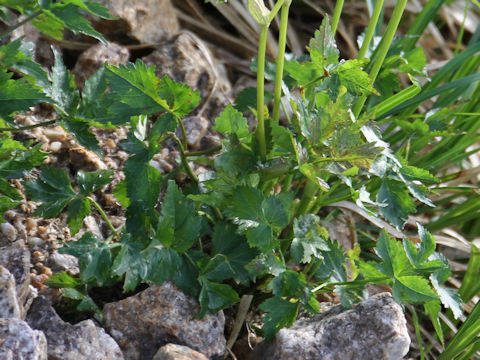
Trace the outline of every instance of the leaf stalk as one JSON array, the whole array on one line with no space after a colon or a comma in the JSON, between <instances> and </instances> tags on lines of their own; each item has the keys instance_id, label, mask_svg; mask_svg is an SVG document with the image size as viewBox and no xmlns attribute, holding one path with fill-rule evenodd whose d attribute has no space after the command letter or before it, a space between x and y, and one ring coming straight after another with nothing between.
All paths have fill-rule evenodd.
<instances>
[{"instance_id":1,"label":"leaf stalk","mask_svg":"<svg viewBox=\"0 0 480 360\"><path fill-rule=\"evenodd\" d=\"M377 76L382 66L394 37L405 9L408 0L399 0L396 4L391 18L378 49L378 54L373 65L369 75L372 81L375 82ZM357 101L353 109L353 113L357 119L365 103L367 98L366 96L361 96Z\"/></svg>"},{"instance_id":2,"label":"leaf stalk","mask_svg":"<svg viewBox=\"0 0 480 360\"><path fill-rule=\"evenodd\" d=\"M291 2L289 1L283 4L281 11L281 15L278 48L278 55L276 63L277 67L276 72L274 99L273 113L272 117L274 122L277 123L279 122L279 117L281 100L283 75L284 64L288 23L289 10Z\"/></svg>"}]
</instances>

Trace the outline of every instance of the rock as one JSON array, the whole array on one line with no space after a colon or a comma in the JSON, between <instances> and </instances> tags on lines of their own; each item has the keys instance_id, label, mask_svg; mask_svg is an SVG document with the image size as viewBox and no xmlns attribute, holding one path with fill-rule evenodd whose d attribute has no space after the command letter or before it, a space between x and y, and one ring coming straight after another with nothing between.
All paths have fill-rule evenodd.
<instances>
[{"instance_id":1,"label":"rock","mask_svg":"<svg viewBox=\"0 0 480 360\"><path fill-rule=\"evenodd\" d=\"M27 322L33 329L42 330L46 337L48 345L48 360L119 360L124 359L123 355L119 347L113 339L105 332L103 328L97 327L92 320L86 320L74 325L65 322L60 318L52 307L49 301L45 297L41 296L34 300L27 315Z\"/></svg>"},{"instance_id":2,"label":"rock","mask_svg":"<svg viewBox=\"0 0 480 360\"><path fill-rule=\"evenodd\" d=\"M69 159L71 164L77 169L87 171L92 171L103 170L108 169L104 163L97 154L90 150L88 150L82 147L75 147L68 150Z\"/></svg>"},{"instance_id":3,"label":"rock","mask_svg":"<svg viewBox=\"0 0 480 360\"><path fill-rule=\"evenodd\" d=\"M16 294L15 285L15 281L13 275L4 267L0 265L0 318L21 318L21 310Z\"/></svg>"},{"instance_id":4,"label":"rock","mask_svg":"<svg viewBox=\"0 0 480 360\"><path fill-rule=\"evenodd\" d=\"M209 360L206 356L188 347L180 345L174 344L168 344L161 347L155 355L152 360Z\"/></svg>"},{"instance_id":5,"label":"rock","mask_svg":"<svg viewBox=\"0 0 480 360\"><path fill-rule=\"evenodd\" d=\"M8 319L0 318L0 359L5 360L47 360L47 345L45 335L40 331L33 330L22 320L11 318Z\"/></svg>"},{"instance_id":6,"label":"rock","mask_svg":"<svg viewBox=\"0 0 480 360\"><path fill-rule=\"evenodd\" d=\"M197 150L200 148L200 144L202 140L207 134L210 123L206 118L199 116L191 116L183 119L187 140L188 144L192 150ZM176 133L179 138L182 138L181 130L177 129Z\"/></svg>"},{"instance_id":7,"label":"rock","mask_svg":"<svg viewBox=\"0 0 480 360\"><path fill-rule=\"evenodd\" d=\"M14 30L11 34L10 41L12 41L22 37L25 42L29 42L34 45L34 53L35 55L34 60L44 66L50 68L54 63L54 55L51 48L52 42L47 39L41 35L40 31L36 28L29 22ZM25 19L25 16L22 15L12 23L17 23ZM52 45L57 49L55 50L62 51L58 45Z\"/></svg>"},{"instance_id":8,"label":"rock","mask_svg":"<svg viewBox=\"0 0 480 360\"><path fill-rule=\"evenodd\" d=\"M209 357L221 355L226 351L226 341L223 334L225 319L222 311L214 315L208 314L202 319L192 319L198 313L199 305L194 298L183 293L170 282L166 282L161 286L155 285L133 296L117 302L106 304L104 308L104 315L105 325L108 331L117 341L124 352L126 358L134 360L152 359L160 347L168 343L175 343L185 345L204 354Z\"/></svg>"},{"instance_id":9,"label":"rock","mask_svg":"<svg viewBox=\"0 0 480 360\"><path fill-rule=\"evenodd\" d=\"M78 87L82 88L85 81L106 63L116 66L127 63L130 57L130 53L128 49L118 44L109 42L106 46L102 43L99 43L91 47L82 53L79 57L72 72L75 76L75 80Z\"/></svg>"},{"instance_id":10,"label":"rock","mask_svg":"<svg viewBox=\"0 0 480 360\"><path fill-rule=\"evenodd\" d=\"M27 249L23 240L18 240L13 243L5 247L0 247L0 265L6 268L13 276L15 280L17 297L21 308L26 302L30 294L30 251Z\"/></svg>"},{"instance_id":11,"label":"rock","mask_svg":"<svg viewBox=\"0 0 480 360\"><path fill-rule=\"evenodd\" d=\"M47 264L51 269L55 273L65 271L71 275L75 275L79 274L78 259L74 256L67 254L61 254L56 251L49 256L47 260Z\"/></svg>"},{"instance_id":12,"label":"rock","mask_svg":"<svg viewBox=\"0 0 480 360\"><path fill-rule=\"evenodd\" d=\"M262 343L258 346L253 357L254 359L271 360L307 360L311 359L352 360L356 359L369 360L385 359L391 360L402 359L409 350L410 341L403 312L400 306L394 300L389 293L381 293L370 298L357 305L352 309L338 313L340 306L335 307L329 313L316 315L311 318L298 319L290 328L281 330L270 344Z\"/></svg>"},{"instance_id":13,"label":"rock","mask_svg":"<svg viewBox=\"0 0 480 360\"><path fill-rule=\"evenodd\" d=\"M211 53L203 41L193 34L185 31L170 42L163 45L149 55L141 59L148 65L156 65L156 76L167 75L176 81L184 83L190 86L191 88L200 92L201 102L198 108L194 110L193 115L202 116L213 121L226 106L231 103L231 86L222 67L216 64L214 59Z\"/></svg>"},{"instance_id":14,"label":"rock","mask_svg":"<svg viewBox=\"0 0 480 360\"><path fill-rule=\"evenodd\" d=\"M45 246L45 240L38 237L31 236L27 240L29 248L33 251L39 249L43 249Z\"/></svg>"},{"instance_id":15,"label":"rock","mask_svg":"<svg viewBox=\"0 0 480 360\"><path fill-rule=\"evenodd\" d=\"M104 239L99 223L99 220L94 217L95 216L89 215L84 218L83 223L84 228L83 229L82 235L87 232L92 234L99 239L102 240ZM81 234L81 233L77 234L78 238Z\"/></svg>"},{"instance_id":16,"label":"rock","mask_svg":"<svg viewBox=\"0 0 480 360\"><path fill-rule=\"evenodd\" d=\"M95 27L108 38L125 38L125 34L133 37L141 43L155 43L169 38L177 33L179 28L178 20L173 6L171 0L95 0L109 9L112 15L120 18L120 21L106 21L102 19L92 19Z\"/></svg>"},{"instance_id":17,"label":"rock","mask_svg":"<svg viewBox=\"0 0 480 360\"><path fill-rule=\"evenodd\" d=\"M10 242L16 241L15 240L17 236L17 231L14 226L7 222L4 222L0 224L0 232L2 235L2 237L4 237ZM5 242L3 242L4 245L8 244Z\"/></svg>"}]
</instances>

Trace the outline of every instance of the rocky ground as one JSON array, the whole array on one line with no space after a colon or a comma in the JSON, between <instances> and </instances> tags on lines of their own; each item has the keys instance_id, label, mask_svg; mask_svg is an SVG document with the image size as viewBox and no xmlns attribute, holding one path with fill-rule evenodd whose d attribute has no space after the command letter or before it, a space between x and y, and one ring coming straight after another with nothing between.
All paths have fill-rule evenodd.
<instances>
[{"instance_id":1,"label":"rocky ground","mask_svg":"<svg viewBox=\"0 0 480 360\"><path fill-rule=\"evenodd\" d=\"M109 229L99 214L93 213L85 219L82 230L76 236L71 235L64 218L44 219L31 216L38 204L26 200L17 208L6 212L4 222L0 224L0 359L100 359L219 359L225 357L241 359L400 359L409 351L410 339L402 309L388 293L379 293L348 311L329 303L320 315L299 319L291 328L281 330L273 342L268 344L253 336L251 331L243 331L235 346L226 346L236 312L208 315L201 320L192 319L199 309L197 301L186 295L170 283L151 287L120 300L114 297L103 306L104 318L103 327L92 318L72 324L61 319L54 308L61 301L60 290L43 285L50 275L60 271L75 275L79 272L76 258L57 252L64 243L76 240L86 232L90 232L100 239L104 239ZM105 62L118 66L138 56L149 65L155 65L159 76L166 74L200 91L202 103L185 121L189 146L193 150L202 150L218 144L218 136L212 129L212 121L242 87L245 81L231 84L222 65L217 62L208 45L194 34L181 29L170 0L142 0L132 1L102 0L120 20L116 25L96 23L97 28L112 42L107 45L90 45L71 62L78 86ZM128 155L117 144L127 136L125 127L114 130L96 129L95 133L102 147L103 158L79 145L74 138L59 126L35 128L18 134L19 139L29 139L43 143L42 149L49 153L46 163L62 168L74 176L79 170L91 171L103 169L115 169L115 180L94 195L105 210L114 227L119 228L125 223L124 211L113 195L113 187L123 179L122 166ZM21 36L37 44L37 59L48 68L54 59L48 41L27 24L12 34L12 39ZM39 106L28 113L16 117L19 127L55 119L55 114L48 106ZM152 165L165 173L172 171L177 165L178 152L168 147L153 159ZM128 35L140 44L162 43L151 48L146 55L139 56L135 47L118 44L112 41ZM23 193L21 182L14 184ZM206 170L197 166L196 173Z\"/></svg>"}]
</instances>

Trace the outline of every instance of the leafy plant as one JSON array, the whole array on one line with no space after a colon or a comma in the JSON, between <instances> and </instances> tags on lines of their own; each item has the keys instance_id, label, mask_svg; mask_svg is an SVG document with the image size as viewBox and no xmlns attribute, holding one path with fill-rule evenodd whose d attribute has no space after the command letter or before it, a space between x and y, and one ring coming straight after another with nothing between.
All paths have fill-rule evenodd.
<instances>
[{"instance_id":1,"label":"leafy plant","mask_svg":"<svg viewBox=\"0 0 480 360\"><path fill-rule=\"evenodd\" d=\"M102 241L89 234L59 250L77 257L80 262L80 279L58 273L46 284L69 288L65 295L80 301L79 309L95 308L87 292L91 286L107 286L122 280L124 291L134 290L139 283L160 284L168 280L199 299L200 317L235 304L243 295L254 294L264 317L263 335L270 340L280 328L293 324L301 308L313 313L319 312L317 294L334 291L346 307L359 299L366 283L389 285L397 302L422 305L443 342L443 334L439 319L441 304L458 318L463 314L457 293L442 286L451 274L446 258L435 251L435 239L422 225L418 225L418 245L406 238L402 244L383 230L373 246L363 251L358 246L347 254L337 243L330 240L320 215L326 206L348 199L377 221L386 221L400 231L419 204L434 209L428 193L442 180L431 174L446 164L428 153L414 159L411 148L420 151L425 145L436 141L436 151L465 156L464 151L476 138L478 123L459 120L454 129L448 129L451 112L457 105L469 113L477 108L450 102L446 95L465 89L472 80L477 88L478 74L460 74L442 86L440 74L422 87L417 77L424 77L425 56L409 37L393 41L407 1L398 1L381 43L373 50L371 44L384 1L377 1L357 59L341 60L335 41L335 33L344 1L337 1L331 24L327 15L309 43L307 56L285 59L285 41L291 0L278 0L270 11L260 0L249 0L250 13L260 26L256 94L246 91L217 117L214 129L222 135L222 146L209 171L197 176L188 163L199 154L189 152L183 120L200 102L199 93L167 77L157 78L153 69L139 60L120 67L105 65L87 80L83 92L79 92L59 53L55 51L55 63L49 75L32 60L32 50L19 40L0 47L0 102L9 104L0 110L5 132L21 131L11 116L40 102L51 102L59 116L58 122L76 137L78 142L101 155L101 149L89 128L128 125L131 131L120 146L130 155L124 166L125 180L116 186L115 196L126 209L126 226L116 231L91 194L110 182L111 171L78 172L74 187L65 171L44 166L37 178L22 182L30 199L41 203L35 215L54 218L67 207L69 229L75 234L93 205L109 225L118 242ZM47 33L58 38L65 27L104 40L83 21L72 23L72 17L77 8L108 18L104 9L84 1L37 2L25 0L23 6L0 1L0 5L18 10L44 32L43 22L56 25ZM0 147L0 172L6 179L21 178L43 161L45 155L37 147L27 147L5 136ZM174 140L180 153L179 161L189 180L184 189L149 164L167 140ZM279 55L275 64L267 64L265 55L268 27L280 11ZM437 95L439 106L454 106L422 117L424 121L411 120L418 103ZM7 180L0 180L0 211L17 205L21 197ZM451 217L465 219L470 208L478 209L478 198L452 209ZM272 115L265 103L264 79L275 78ZM249 104L255 104L256 129L251 133L245 116ZM406 74L413 85L400 91L397 72ZM436 230L448 223L444 214L425 227ZM459 58L478 51L478 44L472 44ZM446 66L460 71L458 57ZM478 322L474 316L465 328L474 329ZM9 68L24 75L15 81ZM465 301L473 295L461 288ZM378 125L389 122L383 134ZM201 154L216 154L217 147ZM453 344L446 350L458 354ZM183 137L179 138L174 131L179 128ZM275 70L273 78L265 68ZM439 142L434 136L446 136Z\"/></svg>"},{"instance_id":2,"label":"leafy plant","mask_svg":"<svg viewBox=\"0 0 480 360\"><path fill-rule=\"evenodd\" d=\"M104 170L88 173L80 170L77 176L77 182L80 189L79 193L75 192L71 185L69 176L61 169L51 167L42 169L38 179L25 181L24 185L28 197L35 201L44 203L35 211L34 215L41 216L45 218L52 218L58 216L67 205L68 207L68 215L67 222L73 235L77 233L82 226L83 219L90 214L91 208L93 204L100 212L113 232L116 232L100 205L88 195L94 192L111 181L111 176L114 172L110 170Z\"/></svg>"}]
</instances>

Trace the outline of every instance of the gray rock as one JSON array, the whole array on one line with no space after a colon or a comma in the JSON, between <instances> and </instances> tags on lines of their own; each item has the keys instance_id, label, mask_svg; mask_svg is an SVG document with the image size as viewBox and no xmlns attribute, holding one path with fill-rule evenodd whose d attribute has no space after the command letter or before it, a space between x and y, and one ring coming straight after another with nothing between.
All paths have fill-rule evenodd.
<instances>
[{"instance_id":1,"label":"gray rock","mask_svg":"<svg viewBox=\"0 0 480 360\"><path fill-rule=\"evenodd\" d=\"M310 318L299 319L290 328L280 330L271 344L263 343L257 347L253 358L260 360L308 360L312 359L333 360L354 360L358 359L367 360L393 360L402 359L409 350L410 341L403 312L401 308L394 300L389 293L382 293L373 296L349 310L338 313L339 309L336 307L326 314L320 314Z\"/></svg>"},{"instance_id":2,"label":"gray rock","mask_svg":"<svg viewBox=\"0 0 480 360\"><path fill-rule=\"evenodd\" d=\"M161 347L155 355L152 360L209 360L206 356L188 347L180 345L174 344L168 344Z\"/></svg>"},{"instance_id":3,"label":"gray rock","mask_svg":"<svg viewBox=\"0 0 480 360\"><path fill-rule=\"evenodd\" d=\"M188 32L183 32L170 42L163 45L149 55L141 59L148 65L156 65L156 76L167 75L176 81L184 83L190 86L191 88L200 92L201 102L198 108L194 110L193 115L202 116L213 121L226 106L231 103L231 85L228 80L223 68L217 64L212 54L203 41L193 34Z\"/></svg>"},{"instance_id":4,"label":"gray rock","mask_svg":"<svg viewBox=\"0 0 480 360\"><path fill-rule=\"evenodd\" d=\"M86 320L74 325L65 322L58 316L48 300L41 295L34 300L27 315L27 321L32 328L43 331L48 341L48 360L119 360L124 359L123 355L119 347L116 343L102 328L95 326L92 320Z\"/></svg>"},{"instance_id":5,"label":"gray rock","mask_svg":"<svg viewBox=\"0 0 480 360\"><path fill-rule=\"evenodd\" d=\"M15 281L13 275L4 267L0 265L0 318L21 318L21 308L18 302L15 287Z\"/></svg>"},{"instance_id":6,"label":"gray rock","mask_svg":"<svg viewBox=\"0 0 480 360\"><path fill-rule=\"evenodd\" d=\"M210 357L223 354L226 348L226 341L223 334L225 319L222 311L214 315L208 314L202 319L192 318L198 313L199 305L193 297L186 295L170 282L166 282L161 286L154 285L138 294L115 303L106 304L104 308L104 315L105 325L110 334L115 338L124 352L126 358L134 360L152 359L160 347L168 343L175 343L185 345Z\"/></svg>"},{"instance_id":7,"label":"gray rock","mask_svg":"<svg viewBox=\"0 0 480 360\"><path fill-rule=\"evenodd\" d=\"M106 63L111 65L118 66L121 64L125 64L129 61L130 54L128 49L115 43L107 43L107 46L99 42L82 53L79 57L72 72L75 76L76 83L79 87L83 87L84 81L92 75Z\"/></svg>"},{"instance_id":8,"label":"gray rock","mask_svg":"<svg viewBox=\"0 0 480 360\"><path fill-rule=\"evenodd\" d=\"M5 360L47 360L47 345L45 335L40 331L33 330L22 320L12 318L8 319L0 318L0 359Z\"/></svg>"},{"instance_id":9,"label":"gray rock","mask_svg":"<svg viewBox=\"0 0 480 360\"><path fill-rule=\"evenodd\" d=\"M120 18L120 21L109 21L93 19L96 28L109 38L125 38L125 35L130 35L142 43L155 43L169 38L178 32L179 26L178 19L172 4L171 0L94 0L107 7L112 15Z\"/></svg>"},{"instance_id":10,"label":"gray rock","mask_svg":"<svg viewBox=\"0 0 480 360\"><path fill-rule=\"evenodd\" d=\"M17 231L13 225L8 222L2 222L4 223L0 223L0 232L2 236L2 237L6 238L9 242L12 242L16 240L17 235ZM2 242L6 245L8 243L4 242Z\"/></svg>"},{"instance_id":11,"label":"gray rock","mask_svg":"<svg viewBox=\"0 0 480 360\"><path fill-rule=\"evenodd\" d=\"M61 254L57 252L59 251L55 251L47 258L47 264L51 269L53 273L64 271L68 272L71 275L75 275L79 274L78 259L74 256L67 254Z\"/></svg>"},{"instance_id":12,"label":"gray rock","mask_svg":"<svg viewBox=\"0 0 480 360\"><path fill-rule=\"evenodd\" d=\"M17 297L21 306L25 303L30 295L30 253L23 240L18 240L7 246L0 248L0 265L6 268L13 276L15 280Z\"/></svg>"}]
</instances>

